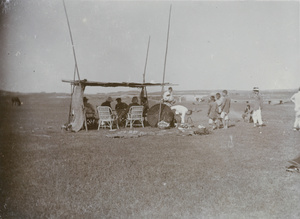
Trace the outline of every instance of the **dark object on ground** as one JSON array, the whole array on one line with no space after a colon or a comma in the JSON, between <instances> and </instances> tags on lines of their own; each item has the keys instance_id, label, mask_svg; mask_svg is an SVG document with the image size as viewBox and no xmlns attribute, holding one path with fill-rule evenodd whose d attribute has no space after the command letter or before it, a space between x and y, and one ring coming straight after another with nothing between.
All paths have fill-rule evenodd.
<instances>
[{"instance_id":1,"label":"dark object on ground","mask_svg":"<svg viewBox=\"0 0 300 219\"><path fill-rule=\"evenodd\" d=\"M60 127L62 128L60 129L68 131L71 129L72 125L67 123L66 123Z\"/></svg>"},{"instance_id":2,"label":"dark object on ground","mask_svg":"<svg viewBox=\"0 0 300 219\"><path fill-rule=\"evenodd\" d=\"M98 123L97 120L93 117L88 117L87 116L86 121L88 128L88 130L95 129L99 128L98 127Z\"/></svg>"},{"instance_id":3,"label":"dark object on ground","mask_svg":"<svg viewBox=\"0 0 300 219\"><path fill-rule=\"evenodd\" d=\"M195 133L193 134L198 135L205 135L210 134L209 130L206 128L199 128L193 132Z\"/></svg>"},{"instance_id":4,"label":"dark object on ground","mask_svg":"<svg viewBox=\"0 0 300 219\"><path fill-rule=\"evenodd\" d=\"M15 106L13 105L17 106L21 106L21 102L19 98L17 97L12 97L11 102L12 100L12 106Z\"/></svg>"},{"instance_id":5,"label":"dark object on ground","mask_svg":"<svg viewBox=\"0 0 300 219\"><path fill-rule=\"evenodd\" d=\"M286 167L286 171L291 172L296 172L300 173L300 156L298 156L298 157L292 160L288 161L289 163L294 164L288 167Z\"/></svg>"},{"instance_id":6,"label":"dark object on ground","mask_svg":"<svg viewBox=\"0 0 300 219\"><path fill-rule=\"evenodd\" d=\"M150 108L147 114L147 120L151 127L156 127L159 119L158 117L159 117L160 104L156 104ZM161 107L160 120L162 120L168 123L172 123L174 117L174 113L172 111L170 107L164 104L161 104Z\"/></svg>"},{"instance_id":7,"label":"dark object on ground","mask_svg":"<svg viewBox=\"0 0 300 219\"><path fill-rule=\"evenodd\" d=\"M159 121L161 122L158 122L157 126L159 127L157 128L164 129L169 129L170 127L170 123L168 123L164 121Z\"/></svg>"},{"instance_id":8,"label":"dark object on ground","mask_svg":"<svg viewBox=\"0 0 300 219\"><path fill-rule=\"evenodd\" d=\"M292 165L288 167L286 167L286 171L291 172L296 172L300 173L299 167L295 166L296 165Z\"/></svg>"},{"instance_id":9,"label":"dark object on ground","mask_svg":"<svg viewBox=\"0 0 300 219\"><path fill-rule=\"evenodd\" d=\"M178 114L174 114L174 123L180 124L181 122L181 116Z\"/></svg>"},{"instance_id":10,"label":"dark object on ground","mask_svg":"<svg viewBox=\"0 0 300 219\"><path fill-rule=\"evenodd\" d=\"M184 136L188 136L203 135L207 135L211 133L208 129L204 127L202 128L183 128L179 127L178 130L180 131L179 134L179 135Z\"/></svg>"},{"instance_id":11,"label":"dark object on ground","mask_svg":"<svg viewBox=\"0 0 300 219\"><path fill-rule=\"evenodd\" d=\"M115 133L106 135L106 137L113 138L136 138L144 136L152 136L156 134L155 132L147 132L132 130L128 131L119 131Z\"/></svg>"}]
</instances>

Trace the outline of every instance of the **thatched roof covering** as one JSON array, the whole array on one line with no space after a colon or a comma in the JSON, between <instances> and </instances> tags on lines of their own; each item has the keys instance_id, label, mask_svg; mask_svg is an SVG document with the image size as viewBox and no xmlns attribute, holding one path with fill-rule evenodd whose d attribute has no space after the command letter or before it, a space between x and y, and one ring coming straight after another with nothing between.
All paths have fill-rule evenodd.
<instances>
[{"instance_id":1,"label":"thatched roof covering","mask_svg":"<svg viewBox=\"0 0 300 219\"><path fill-rule=\"evenodd\" d=\"M139 88L151 86L163 86L161 85L168 86L175 85L177 84L163 83L165 84L159 83L144 83L126 82L102 82L83 80L74 80L76 81L70 80L62 80L62 82L70 83L76 85L80 84L84 86L105 87L139 87Z\"/></svg>"},{"instance_id":2,"label":"thatched roof covering","mask_svg":"<svg viewBox=\"0 0 300 219\"><path fill-rule=\"evenodd\" d=\"M78 85L80 84L83 86L93 86L112 87L125 87L140 88L148 86L163 86L161 85L168 86L174 85L176 84L164 83L165 84L159 83L144 83L126 82L99 82L84 80L62 80L62 82L70 83L74 85Z\"/></svg>"}]
</instances>

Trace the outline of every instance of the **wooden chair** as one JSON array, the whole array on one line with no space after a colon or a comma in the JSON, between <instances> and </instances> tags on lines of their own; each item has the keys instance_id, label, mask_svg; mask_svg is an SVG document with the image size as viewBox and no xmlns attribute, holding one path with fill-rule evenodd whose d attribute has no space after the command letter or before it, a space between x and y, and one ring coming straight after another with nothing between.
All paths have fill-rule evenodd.
<instances>
[{"instance_id":1,"label":"wooden chair","mask_svg":"<svg viewBox=\"0 0 300 219\"><path fill-rule=\"evenodd\" d=\"M114 123L114 121L118 120L117 119L117 118L114 114L113 116L112 109L110 107L106 106L98 106L97 109L99 116L98 127L98 131L101 127L104 128L109 127L110 129L111 131ZM117 122L116 123L117 127L118 130L119 128Z\"/></svg>"},{"instance_id":2,"label":"wooden chair","mask_svg":"<svg viewBox=\"0 0 300 219\"><path fill-rule=\"evenodd\" d=\"M131 106L127 115L126 123L125 127L127 127L129 123L130 127L131 128L132 128L135 122L138 121L141 123L139 124L135 124L137 125L141 125L144 129L144 125L143 120L144 122L143 113L143 106L132 106L132 108Z\"/></svg>"}]
</instances>

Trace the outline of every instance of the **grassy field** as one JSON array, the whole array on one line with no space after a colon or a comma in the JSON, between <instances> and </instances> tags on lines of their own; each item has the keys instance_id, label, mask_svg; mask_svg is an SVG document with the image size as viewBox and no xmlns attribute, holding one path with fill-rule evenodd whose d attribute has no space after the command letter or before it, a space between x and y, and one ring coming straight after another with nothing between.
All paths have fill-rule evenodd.
<instances>
[{"instance_id":1,"label":"grassy field","mask_svg":"<svg viewBox=\"0 0 300 219\"><path fill-rule=\"evenodd\" d=\"M287 161L300 155L300 133L292 130L294 119L293 103L278 105L265 105L263 116L266 125L261 131L240 119L248 94L236 94L231 97L238 100L232 103L231 121L232 127L226 130L217 130L208 135L197 136L159 135L125 139L119 138L107 138L108 130L81 131L77 133L63 131L59 128L67 121L70 99L58 94L19 94L20 99L25 103L20 107L11 107L9 95L2 95L0 101L0 144L0 218L300 218L300 174L286 172ZM196 106L189 102L182 102L190 108L198 108L200 112L193 112L192 118L195 124L208 125L206 114L207 103L203 102ZM269 98L288 98L293 93L270 93ZM104 97L100 95L88 95L94 105L101 103ZM134 129L152 132L158 129L147 127Z\"/></svg>"}]
</instances>

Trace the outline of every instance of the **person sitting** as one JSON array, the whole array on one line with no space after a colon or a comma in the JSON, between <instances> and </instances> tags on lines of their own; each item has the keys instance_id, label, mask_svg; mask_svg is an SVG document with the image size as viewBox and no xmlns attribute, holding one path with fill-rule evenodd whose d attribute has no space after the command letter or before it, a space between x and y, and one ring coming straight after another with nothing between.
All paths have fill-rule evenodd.
<instances>
[{"instance_id":1,"label":"person sitting","mask_svg":"<svg viewBox=\"0 0 300 219\"><path fill-rule=\"evenodd\" d=\"M149 106L147 97L142 97L141 100L141 104L143 107L143 111L144 125L148 125L147 116L147 114L149 110Z\"/></svg>"},{"instance_id":2,"label":"person sitting","mask_svg":"<svg viewBox=\"0 0 300 219\"><path fill-rule=\"evenodd\" d=\"M127 112L125 113L128 113L129 109L133 106L140 106L138 103L138 97L134 96L132 99L132 104L131 102L128 106Z\"/></svg>"},{"instance_id":3,"label":"person sitting","mask_svg":"<svg viewBox=\"0 0 300 219\"><path fill-rule=\"evenodd\" d=\"M112 111L111 102L114 100L110 97L108 97L105 102L102 103L101 106L106 106L111 108L111 117L114 119L116 119L117 115ZM114 126L116 126L118 121L116 120L114 120L113 125Z\"/></svg>"},{"instance_id":4,"label":"person sitting","mask_svg":"<svg viewBox=\"0 0 300 219\"><path fill-rule=\"evenodd\" d=\"M89 115L89 117L95 117L96 113L96 111L93 105L89 103L88 104L88 99L89 98L85 97L84 96L83 101L85 109L87 115Z\"/></svg>"},{"instance_id":5,"label":"person sitting","mask_svg":"<svg viewBox=\"0 0 300 219\"><path fill-rule=\"evenodd\" d=\"M86 117L87 121L87 125L91 125L95 124L97 116L96 111L93 105L89 103L88 104L88 99L87 97L83 97L83 101L85 112Z\"/></svg>"},{"instance_id":6,"label":"person sitting","mask_svg":"<svg viewBox=\"0 0 300 219\"><path fill-rule=\"evenodd\" d=\"M245 109L243 114L242 115L243 120L246 122L252 123L253 122L253 118L252 117L253 111L250 106L250 104L247 104L246 108Z\"/></svg>"},{"instance_id":7,"label":"person sitting","mask_svg":"<svg viewBox=\"0 0 300 219\"><path fill-rule=\"evenodd\" d=\"M101 106L107 106L111 108L111 102L114 100L110 97L108 97L105 102L102 103Z\"/></svg>"},{"instance_id":8,"label":"person sitting","mask_svg":"<svg viewBox=\"0 0 300 219\"><path fill-rule=\"evenodd\" d=\"M143 117L145 118L147 115L148 109L149 111L149 106L147 97L143 97L141 101L142 101L143 111Z\"/></svg>"},{"instance_id":9,"label":"person sitting","mask_svg":"<svg viewBox=\"0 0 300 219\"><path fill-rule=\"evenodd\" d=\"M132 99L132 102L129 104L125 114L127 116L131 107L134 106L140 106L138 103L138 97L134 96Z\"/></svg>"},{"instance_id":10,"label":"person sitting","mask_svg":"<svg viewBox=\"0 0 300 219\"><path fill-rule=\"evenodd\" d=\"M118 117L117 121L120 127L125 121L126 119L126 114L128 107L128 105L126 103L122 102L121 98L118 98L116 99L117 103L115 107L116 112Z\"/></svg>"},{"instance_id":11,"label":"person sitting","mask_svg":"<svg viewBox=\"0 0 300 219\"><path fill-rule=\"evenodd\" d=\"M167 104L167 105L171 105L175 104L176 101L173 96L173 91L172 87L169 87L167 91L163 94L163 102Z\"/></svg>"}]
</instances>

